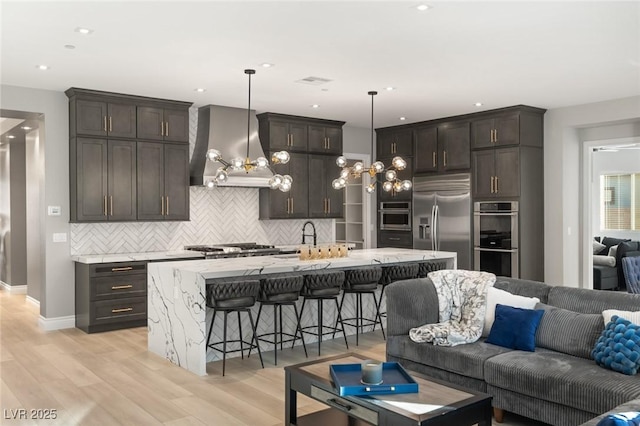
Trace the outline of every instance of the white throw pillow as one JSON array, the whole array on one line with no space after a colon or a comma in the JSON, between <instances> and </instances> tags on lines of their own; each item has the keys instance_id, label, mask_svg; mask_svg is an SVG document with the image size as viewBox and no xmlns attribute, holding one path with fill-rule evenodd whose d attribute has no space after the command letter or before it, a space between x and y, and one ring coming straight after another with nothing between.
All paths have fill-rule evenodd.
<instances>
[{"instance_id":1,"label":"white throw pillow","mask_svg":"<svg viewBox=\"0 0 640 426\"><path fill-rule=\"evenodd\" d=\"M484 326L482 334L483 337L487 337L495 320L495 311L497 303L498 304L527 309L533 309L536 304L540 302L540 298L533 298L516 295L503 290L492 287L489 287L487 293L487 302Z\"/></svg>"},{"instance_id":2,"label":"white throw pillow","mask_svg":"<svg viewBox=\"0 0 640 426\"><path fill-rule=\"evenodd\" d=\"M596 254L603 250L606 246L597 241L593 240L592 245L593 245L592 250L593 248L593 254Z\"/></svg>"},{"instance_id":3,"label":"white throw pillow","mask_svg":"<svg viewBox=\"0 0 640 426\"><path fill-rule=\"evenodd\" d=\"M615 267L616 265L616 258L611 256L595 255L593 255L593 265L597 265Z\"/></svg>"},{"instance_id":4,"label":"white throw pillow","mask_svg":"<svg viewBox=\"0 0 640 426\"><path fill-rule=\"evenodd\" d=\"M635 324L640 324L640 311L633 312L631 311L625 311L610 309L611 310L606 310L602 312L603 317L605 326L611 321L612 316L616 315L625 319Z\"/></svg>"},{"instance_id":5,"label":"white throw pillow","mask_svg":"<svg viewBox=\"0 0 640 426\"><path fill-rule=\"evenodd\" d=\"M614 257L615 258L617 253L618 245L617 245L609 247L608 256Z\"/></svg>"}]
</instances>

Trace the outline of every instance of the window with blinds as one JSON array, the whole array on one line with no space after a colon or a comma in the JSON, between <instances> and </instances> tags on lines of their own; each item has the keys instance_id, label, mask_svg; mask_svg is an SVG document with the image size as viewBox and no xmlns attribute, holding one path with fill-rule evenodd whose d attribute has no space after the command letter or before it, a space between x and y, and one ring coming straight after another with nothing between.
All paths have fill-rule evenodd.
<instances>
[{"instance_id":1,"label":"window with blinds","mask_svg":"<svg viewBox=\"0 0 640 426\"><path fill-rule=\"evenodd\" d=\"M602 175L600 179L601 198L601 228L611 230L640 230L640 173L635 174L620 174Z\"/></svg>"}]
</instances>

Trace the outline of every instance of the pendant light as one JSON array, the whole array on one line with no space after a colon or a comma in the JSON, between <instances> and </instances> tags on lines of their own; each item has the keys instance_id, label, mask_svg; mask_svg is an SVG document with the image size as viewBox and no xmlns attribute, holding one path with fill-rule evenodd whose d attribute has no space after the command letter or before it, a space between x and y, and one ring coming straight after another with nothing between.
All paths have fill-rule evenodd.
<instances>
[{"instance_id":1,"label":"pendant light","mask_svg":"<svg viewBox=\"0 0 640 426\"><path fill-rule=\"evenodd\" d=\"M294 179L289 175L281 175L276 173L271 168L269 161L264 157L259 157L253 161L249 156L250 142L251 106L251 77L256 71L252 69L245 69L244 73L248 75L249 81L249 89L247 115L247 139L246 158L237 157L228 161L222 158L221 151L214 149L209 149L206 154L208 160L221 163L222 165L216 172L214 179L208 186L213 187L220 183L226 182L228 178L228 173L229 169L238 171L243 170L247 174L256 170L268 168L275 174L269 179L269 185L271 189L278 189L283 192L288 192L291 188ZM288 163L290 156L287 151L274 152L271 158L271 164L284 164Z\"/></svg>"},{"instance_id":2,"label":"pendant light","mask_svg":"<svg viewBox=\"0 0 640 426\"><path fill-rule=\"evenodd\" d=\"M359 179L363 173L368 173L373 181L367 186L366 191L371 194L375 192L377 182L376 175L384 173L384 181L381 186L385 192L400 192L405 190L409 190L413 187L411 180L399 180L397 172L405 169L407 165L406 161L400 156L393 157L390 168L386 168L383 162L379 161L375 161L369 166L365 166L360 160L348 168L346 159L343 155L337 158L336 163L341 168L340 177L332 181L332 187L337 190L344 188L350 179ZM378 92L370 90L367 94L371 96L371 153L373 159L374 145L374 97Z\"/></svg>"}]
</instances>

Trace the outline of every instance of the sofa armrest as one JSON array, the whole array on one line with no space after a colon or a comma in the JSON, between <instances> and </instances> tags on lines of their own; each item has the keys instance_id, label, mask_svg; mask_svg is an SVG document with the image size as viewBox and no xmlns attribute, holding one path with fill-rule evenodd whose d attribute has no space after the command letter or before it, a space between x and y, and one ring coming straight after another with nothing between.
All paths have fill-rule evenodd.
<instances>
[{"instance_id":1,"label":"sofa armrest","mask_svg":"<svg viewBox=\"0 0 640 426\"><path fill-rule=\"evenodd\" d=\"M387 334L391 336L396 335L407 335L410 329L425 324L438 323L439 315L438 297L434 286L432 282L429 278L419 278L395 282L387 286L385 289L387 308Z\"/></svg>"}]
</instances>

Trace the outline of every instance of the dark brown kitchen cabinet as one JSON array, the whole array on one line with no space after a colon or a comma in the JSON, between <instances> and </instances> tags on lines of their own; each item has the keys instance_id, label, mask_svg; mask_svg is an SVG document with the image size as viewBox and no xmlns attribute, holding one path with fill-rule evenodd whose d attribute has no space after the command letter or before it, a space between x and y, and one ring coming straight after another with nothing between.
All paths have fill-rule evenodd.
<instances>
[{"instance_id":1,"label":"dark brown kitchen cabinet","mask_svg":"<svg viewBox=\"0 0 640 426\"><path fill-rule=\"evenodd\" d=\"M74 172L71 176L71 221L125 221L136 220L136 143L132 141L83 138L72 138L71 143L71 155L70 162Z\"/></svg>"},{"instance_id":2,"label":"dark brown kitchen cabinet","mask_svg":"<svg viewBox=\"0 0 640 426\"><path fill-rule=\"evenodd\" d=\"M472 139L474 148L479 148L496 146L517 145L519 142L519 113L510 113L512 114L501 115L474 121L472 127Z\"/></svg>"},{"instance_id":3,"label":"dark brown kitchen cabinet","mask_svg":"<svg viewBox=\"0 0 640 426\"><path fill-rule=\"evenodd\" d=\"M516 147L489 150L481 150L473 152L473 192L474 198L483 199L510 197L518 197L520 194L520 149Z\"/></svg>"},{"instance_id":4,"label":"dark brown kitchen cabinet","mask_svg":"<svg viewBox=\"0 0 640 426\"><path fill-rule=\"evenodd\" d=\"M415 160L415 173L438 172L438 130L437 126L430 126L416 129L415 132L416 145Z\"/></svg>"},{"instance_id":5,"label":"dark brown kitchen cabinet","mask_svg":"<svg viewBox=\"0 0 640 426\"><path fill-rule=\"evenodd\" d=\"M442 172L470 169L470 161L469 122L449 122L425 127L420 127L415 130L416 145L415 160L416 162L415 173Z\"/></svg>"},{"instance_id":6,"label":"dark brown kitchen cabinet","mask_svg":"<svg viewBox=\"0 0 640 426\"><path fill-rule=\"evenodd\" d=\"M387 192L383 190L382 185L385 179L384 174L378 174L377 178L379 181L376 187L376 191L378 194L378 202L400 200L412 200L412 190L398 192L394 190ZM403 170L398 172L397 176L399 180L412 180L413 174L413 157L403 157L407 163L407 167ZM378 159L383 162L386 168L389 168L391 164L392 158Z\"/></svg>"},{"instance_id":7,"label":"dark brown kitchen cabinet","mask_svg":"<svg viewBox=\"0 0 640 426\"><path fill-rule=\"evenodd\" d=\"M99 136L108 137L136 138L136 108L134 104L128 104L108 103L103 101L84 99L79 99L76 103L73 113L75 113L71 120L75 122L74 131L73 135Z\"/></svg>"},{"instance_id":8,"label":"dark brown kitchen cabinet","mask_svg":"<svg viewBox=\"0 0 640 426\"><path fill-rule=\"evenodd\" d=\"M343 151L342 131L342 127L329 127L318 125L308 125L308 152L313 153L321 153L341 155Z\"/></svg>"},{"instance_id":9,"label":"dark brown kitchen cabinet","mask_svg":"<svg viewBox=\"0 0 640 426\"><path fill-rule=\"evenodd\" d=\"M188 145L156 142L137 142L137 196L138 220L189 220L189 194Z\"/></svg>"},{"instance_id":10,"label":"dark brown kitchen cabinet","mask_svg":"<svg viewBox=\"0 0 640 426\"><path fill-rule=\"evenodd\" d=\"M335 156L319 155L309 155L309 165L308 169L309 173L308 183L309 193L309 218L338 218L343 217L343 210L344 194L343 189L337 190L332 188L332 181L339 176L340 168L336 166L335 160Z\"/></svg>"},{"instance_id":11,"label":"dark brown kitchen cabinet","mask_svg":"<svg viewBox=\"0 0 640 426\"><path fill-rule=\"evenodd\" d=\"M278 164L273 166L274 171L281 175L290 175L293 180L292 186L290 192L283 192L279 190L273 190L269 188L261 188L259 193L260 199L259 219L283 219L304 218L308 218L309 194L308 181L309 177L308 170L308 155L300 153L290 153L290 161L286 164Z\"/></svg>"},{"instance_id":12,"label":"dark brown kitchen cabinet","mask_svg":"<svg viewBox=\"0 0 640 426\"><path fill-rule=\"evenodd\" d=\"M100 264L87 264L75 262L75 303L76 327L88 333L100 332L147 325L147 271L146 262L124 262Z\"/></svg>"},{"instance_id":13,"label":"dark brown kitchen cabinet","mask_svg":"<svg viewBox=\"0 0 640 426\"><path fill-rule=\"evenodd\" d=\"M378 236L377 247L380 248L390 247L399 248L413 248L413 234L409 231L389 231L383 230L378 232Z\"/></svg>"},{"instance_id":14,"label":"dark brown kitchen cabinet","mask_svg":"<svg viewBox=\"0 0 640 426\"><path fill-rule=\"evenodd\" d=\"M276 151L283 150L295 152L306 152L308 145L308 127L306 123L298 121L290 121L276 120L268 118L266 121L266 126L260 123L260 140L265 151ZM260 121L264 121L264 117L260 117Z\"/></svg>"},{"instance_id":15,"label":"dark brown kitchen cabinet","mask_svg":"<svg viewBox=\"0 0 640 426\"><path fill-rule=\"evenodd\" d=\"M188 142L189 138L189 116L188 109L177 109L143 106L139 106L137 110L137 135L138 139L180 142Z\"/></svg>"},{"instance_id":16,"label":"dark brown kitchen cabinet","mask_svg":"<svg viewBox=\"0 0 640 426\"><path fill-rule=\"evenodd\" d=\"M378 158L398 156L406 157L414 155L413 142L413 133L411 129L403 129L401 130L377 130L377 150L376 155Z\"/></svg>"}]
</instances>

